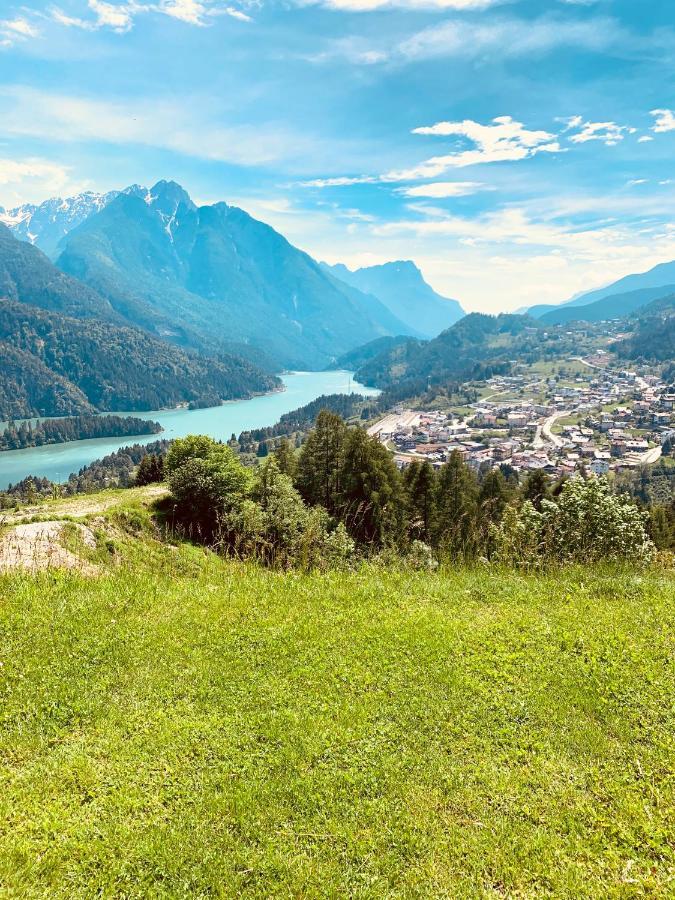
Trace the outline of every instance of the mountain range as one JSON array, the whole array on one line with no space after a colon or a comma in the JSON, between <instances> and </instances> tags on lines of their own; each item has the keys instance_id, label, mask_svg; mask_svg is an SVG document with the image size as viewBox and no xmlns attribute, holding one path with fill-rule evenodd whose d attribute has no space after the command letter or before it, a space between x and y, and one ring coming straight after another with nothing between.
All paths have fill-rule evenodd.
<instances>
[{"instance_id":1,"label":"mountain range","mask_svg":"<svg viewBox=\"0 0 675 900\"><path fill-rule=\"evenodd\" d=\"M62 239L72 230L93 214L99 211L118 195L118 190L106 193L84 192L69 198L51 198L39 204L26 204L10 209L0 208L0 222L10 228L15 236L37 246L50 257L54 256Z\"/></svg>"},{"instance_id":2,"label":"mountain range","mask_svg":"<svg viewBox=\"0 0 675 900\"><path fill-rule=\"evenodd\" d=\"M669 295L675 292L675 261L659 264L646 272L628 275L602 288L580 294L558 305L547 304L535 305L526 310L527 314L550 324L561 324L575 320L588 321L601 321L607 319L618 318L637 311L655 300Z\"/></svg>"},{"instance_id":3,"label":"mountain range","mask_svg":"<svg viewBox=\"0 0 675 900\"><path fill-rule=\"evenodd\" d=\"M161 341L139 328L129 327L106 299L88 286L58 270L38 248L14 237L5 225L0 226L0 421L12 417L71 415L95 411L154 409L186 403L216 405L223 400L249 396L280 387L278 379L243 359L225 353L208 358Z\"/></svg>"},{"instance_id":4,"label":"mountain range","mask_svg":"<svg viewBox=\"0 0 675 900\"><path fill-rule=\"evenodd\" d=\"M149 189L137 185L104 194L88 192L64 200L59 198L0 212L0 219L16 236L45 251L63 272L90 286L109 307L106 313L125 323L144 328L157 337L204 353L234 352L274 368L322 368L364 342L392 335L433 336L464 314L459 304L436 295L412 262L398 262L350 272L347 268L319 265L273 229L239 209L223 203L198 207L176 182L160 181Z\"/></svg>"},{"instance_id":5,"label":"mountain range","mask_svg":"<svg viewBox=\"0 0 675 900\"><path fill-rule=\"evenodd\" d=\"M437 294L425 280L418 267L411 261L398 261L375 266L352 270L341 264L330 266L323 264L324 268L338 279L367 294L373 295L386 305L393 314L408 327L410 334L431 339L452 325L465 314L459 302Z\"/></svg>"}]
</instances>

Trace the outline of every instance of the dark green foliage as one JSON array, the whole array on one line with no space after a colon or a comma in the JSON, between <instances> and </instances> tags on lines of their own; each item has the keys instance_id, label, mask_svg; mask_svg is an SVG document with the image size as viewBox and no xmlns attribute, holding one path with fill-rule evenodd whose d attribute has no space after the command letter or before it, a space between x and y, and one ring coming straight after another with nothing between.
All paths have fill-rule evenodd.
<instances>
[{"instance_id":1,"label":"dark green foliage","mask_svg":"<svg viewBox=\"0 0 675 900\"><path fill-rule=\"evenodd\" d=\"M438 509L435 542L445 554L454 559L469 558L475 554L477 547L478 486L475 475L464 462L459 452L455 450L440 471L438 485Z\"/></svg>"},{"instance_id":2,"label":"dark green foliage","mask_svg":"<svg viewBox=\"0 0 675 900\"><path fill-rule=\"evenodd\" d=\"M531 502L537 510L541 510L541 501L545 499L551 499L552 493L551 491L550 480L544 471L540 469L536 469L529 473L522 487L521 494L522 498Z\"/></svg>"},{"instance_id":3,"label":"dark green foliage","mask_svg":"<svg viewBox=\"0 0 675 900\"><path fill-rule=\"evenodd\" d=\"M83 416L71 418L62 418L33 423L27 420L18 425L11 420L4 431L0 433L0 451L20 449L79 440L122 436L156 434L163 430L159 423L134 417L107 416Z\"/></svg>"},{"instance_id":4,"label":"dark green foliage","mask_svg":"<svg viewBox=\"0 0 675 900\"><path fill-rule=\"evenodd\" d=\"M277 423L272 426L242 432L239 438L239 443L247 446L253 443L280 436L288 436L298 432L308 432L315 423L319 414L323 410L329 410L344 419L351 418L357 414L365 399L361 394L333 394L321 396L303 406L282 415Z\"/></svg>"},{"instance_id":5,"label":"dark green foliage","mask_svg":"<svg viewBox=\"0 0 675 900\"><path fill-rule=\"evenodd\" d=\"M370 341L339 357L330 368L335 369L343 369L349 371L357 371L384 352L390 352L398 347L405 346L410 340L410 336L405 335L386 336Z\"/></svg>"},{"instance_id":6,"label":"dark green foliage","mask_svg":"<svg viewBox=\"0 0 675 900\"><path fill-rule=\"evenodd\" d=\"M71 414L91 412L93 407L100 410L159 409L208 397L210 403L218 398L233 399L272 389L280 382L242 360L229 357L207 359L166 344L137 329L123 328L98 320L76 320L19 303L0 300L0 351L4 359L0 371L0 418Z\"/></svg>"},{"instance_id":7,"label":"dark green foliage","mask_svg":"<svg viewBox=\"0 0 675 900\"><path fill-rule=\"evenodd\" d=\"M622 357L634 360L644 359L653 362L671 362L675 357L675 316L670 309L666 314L648 316L639 320L635 333L629 338L616 344L613 348Z\"/></svg>"},{"instance_id":8,"label":"dark green foliage","mask_svg":"<svg viewBox=\"0 0 675 900\"><path fill-rule=\"evenodd\" d=\"M162 482L164 479L164 457L158 454L150 453L144 456L140 461L135 475L134 482L135 486L143 486L148 484Z\"/></svg>"},{"instance_id":9,"label":"dark green foliage","mask_svg":"<svg viewBox=\"0 0 675 900\"><path fill-rule=\"evenodd\" d=\"M491 316L472 312L433 340L425 342L411 340L385 351L358 370L355 376L363 383L385 388L403 381L412 383L419 391L419 380L427 380L435 383L454 380L483 379L509 370L512 358L527 359L528 354L540 355L542 351L541 327L536 321L521 315L507 315Z\"/></svg>"},{"instance_id":10,"label":"dark green foliage","mask_svg":"<svg viewBox=\"0 0 675 900\"><path fill-rule=\"evenodd\" d=\"M294 450L287 438L282 438L274 452L274 457L277 465L280 472L294 479L297 471L297 458Z\"/></svg>"},{"instance_id":11,"label":"dark green foliage","mask_svg":"<svg viewBox=\"0 0 675 900\"><path fill-rule=\"evenodd\" d=\"M438 481L435 471L428 461L413 461L404 469L403 482L407 497L408 526L411 539L418 539L428 544L432 543L436 530L438 495Z\"/></svg>"},{"instance_id":12,"label":"dark green foliage","mask_svg":"<svg viewBox=\"0 0 675 900\"><path fill-rule=\"evenodd\" d=\"M360 545L379 548L389 545L396 546L402 538L404 499L400 475L388 450L375 438L370 436L363 429L356 427L348 431L345 437L338 480L338 502L339 518L345 525L349 533ZM300 466L307 465L307 459L304 454Z\"/></svg>"},{"instance_id":13,"label":"dark green foliage","mask_svg":"<svg viewBox=\"0 0 675 900\"><path fill-rule=\"evenodd\" d=\"M318 414L315 427L302 447L296 480L296 486L307 503L311 505L321 505L332 515L336 515L341 508L342 496L341 478L347 429L341 418L336 414L324 409Z\"/></svg>"},{"instance_id":14,"label":"dark green foliage","mask_svg":"<svg viewBox=\"0 0 675 900\"><path fill-rule=\"evenodd\" d=\"M0 493L0 506L3 501L10 502L16 499L25 499L30 495L45 497L58 493L68 496L83 493L90 493L111 487L128 487L132 482L132 476L135 469L146 455L151 454L163 456L171 443L166 440L159 440L144 445L136 444L121 448L113 453L84 467L77 473L72 473L66 483L58 485L45 478L29 476L15 485L10 485L5 492Z\"/></svg>"},{"instance_id":15,"label":"dark green foliage","mask_svg":"<svg viewBox=\"0 0 675 900\"><path fill-rule=\"evenodd\" d=\"M213 541L218 534L225 516L236 509L246 494L250 483L250 472L242 466L230 447L205 436L191 436L173 441L165 460L165 471L174 501L174 521L185 529L189 535L207 542Z\"/></svg>"},{"instance_id":16,"label":"dark green foliage","mask_svg":"<svg viewBox=\"0 0 675 900\"><path fill-rule=\"evenodd\" d=\"M114 320L119 318L108 301L103 298L96 290L57 269L38 248L24 241L18 240L4 224L0 224L0 298L24 302L43 309L79 318L92 317Z\"/></svg>"}]
</instances>

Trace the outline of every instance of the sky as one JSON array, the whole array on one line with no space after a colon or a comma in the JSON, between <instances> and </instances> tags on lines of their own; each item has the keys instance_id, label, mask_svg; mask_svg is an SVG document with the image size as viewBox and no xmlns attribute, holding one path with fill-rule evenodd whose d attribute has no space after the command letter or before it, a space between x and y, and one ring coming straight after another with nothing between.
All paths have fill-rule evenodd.
<instances>
[{"instance_id":1,"label":"sky","mask_svg":"<svg viewBox=\"0 0 675 900\"><path fill-rule=\"evenodd\" d=\"M182 184L199 204L227 200L267 222L316 258L355 267L413 258L436 291L461 301L466 309L495 313L542 302L557 302L675 257L675 4L668 0L129 0L0 0L0 204L7 208L52 197L172 179Z\"/></svg>"}]
</instances>

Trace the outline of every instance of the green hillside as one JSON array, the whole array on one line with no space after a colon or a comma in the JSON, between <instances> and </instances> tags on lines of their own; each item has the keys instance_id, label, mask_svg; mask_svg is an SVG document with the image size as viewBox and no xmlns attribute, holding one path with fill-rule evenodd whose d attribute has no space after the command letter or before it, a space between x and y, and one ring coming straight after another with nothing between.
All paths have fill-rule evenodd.
<instances>
[{"instance_id":1,"label":"green hillside","mask_svg":"<svg viewBox=\"0 0 675 900\"><path fill-rule=\"evenodd\" d=\"M672 573L571 569L545 577L482 568L427 574L372 567L332 574L282 574L229 561L187 544L169 547L155 540L137 491L83 499L94 518L98 549L79 549L98 570L97 578L53 573L0 577L0 683L3 723L0 735L0 882L7 897L252 897L607 897L668 896L672 882L675 670L672 665L675 589Z\"/></svg>"},{"instance_id":2,"label":"green hillside","mask_svg":"<svg viewBox=\"0 0 675 900\"><path fill-rule=\"evenodd\" d=\"M215 405L222 400L233 399L271 390L280 385L279 379L238 358L223 355L216 359L202 357L156 339L140 329L124 327L96 319L76 319L36 308L26 304L0 299L0 353L4 361L0 371L0 418L85 414L95 409L108 411L154 409L191 402L203 402Z\"/></svg>"}]
</instances>

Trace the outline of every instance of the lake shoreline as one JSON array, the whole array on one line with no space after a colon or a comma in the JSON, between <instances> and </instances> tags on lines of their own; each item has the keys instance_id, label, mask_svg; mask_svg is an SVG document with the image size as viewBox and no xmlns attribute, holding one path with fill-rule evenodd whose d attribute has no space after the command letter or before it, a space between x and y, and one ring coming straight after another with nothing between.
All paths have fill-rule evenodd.
<instances>
[{"instance_id":1,"label":"lake shoreline","mask_svg":"<svg viewBox=\"0 0 675 900\"><path fill-rule=\"evenodd\" d=\"M354 382L352 373L340 370L325 372L296 372L283 374L283 389L266 392L244 400L226 401L219 406L194 410L180 408L167 410L119 411L115 415L130 416L157 421L163 429L162 434L127 436L123 439L89 439L0 452L0 491L28 476L44 477L56 483L63 483L85 466L132 443L149 443L154 440L181 437L191 434L206 434L219 440L229 440L232 434L237 435L244 431L273 426L286 413L305 405L323 394L344 393L359 393L368 396L377 396L379 391Z\"/></svg>"}]
</instances>

